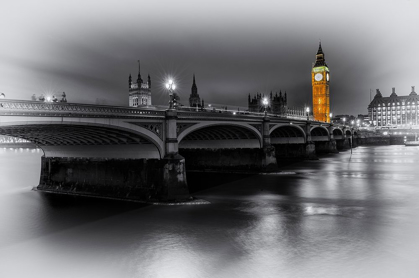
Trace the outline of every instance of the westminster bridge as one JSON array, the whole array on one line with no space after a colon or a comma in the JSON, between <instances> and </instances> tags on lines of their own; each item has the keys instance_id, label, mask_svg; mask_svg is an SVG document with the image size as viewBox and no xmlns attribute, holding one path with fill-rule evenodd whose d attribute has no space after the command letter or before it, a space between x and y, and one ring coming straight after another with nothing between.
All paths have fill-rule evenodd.
<instances>
[{"instance_id":1,"label":"westminster bridge","mask_svg":"<svg viewBox=\"0 0 419 278\"><path fill-rule=\"evenodd\" d=\"M300 114L282 116L260 113L218 110L214 109L203 111L124 107L66 103L53 103L0 99L0 135L10 136L30 141L43 151L40 182L38 189L49 191L80 193L138 199L159 200L181 200L189 197L189 191L187 187L185 165L189 169L208 169L265 171L274 170L281 161L292 159L316 159L316 153L327 152L336 152L351 145L356 132L347 126L338 126L328 123L313 121Z\"/></svg>"}]
</instances>

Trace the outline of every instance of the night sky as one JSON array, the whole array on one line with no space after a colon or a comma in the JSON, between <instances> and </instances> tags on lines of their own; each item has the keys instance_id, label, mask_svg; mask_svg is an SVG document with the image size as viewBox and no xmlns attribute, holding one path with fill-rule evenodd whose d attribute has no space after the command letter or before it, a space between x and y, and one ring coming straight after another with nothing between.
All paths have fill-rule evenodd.
<instances>
[{"instance_id":1,"label":"night sky","mask_svg":"<svg viewBox=\"0 0 419 278\"><path fill-rule=\"evenodd\" d=\"M370 89L379 88L384 96L389 96L394 86L398 95L407 95L415 84L419 92L419 31L419 5L417 1L237 1L8 1L2 5L0 20L0 92L5 93L7 98L30 100L32 94L51 94L65 91L70 102L128 105L128 74L132 74L135 80L138 73L137 60L141 60L142 79L151 74L153 104L166 104L168 100L163 84L169 75L174 77L182 103L187 105L192 83L192 76L195 72L199 95L208 103L223 104L230 106L247 106L247 94L287 91L289 106L303 106L311 101L311 70L320 39L331 74L330 92L331 110L334 114L366 114L370 98Z\"/></svg>"}]
</instances>

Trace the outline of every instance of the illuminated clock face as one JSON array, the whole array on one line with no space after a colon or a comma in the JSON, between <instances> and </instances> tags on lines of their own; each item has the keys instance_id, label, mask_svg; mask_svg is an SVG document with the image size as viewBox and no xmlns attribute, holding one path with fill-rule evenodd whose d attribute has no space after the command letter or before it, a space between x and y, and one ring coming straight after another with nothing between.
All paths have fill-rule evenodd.
<instances>
[{"instance_id":1,"label":"illuminated clock face","mask_svg":"<svg viewBox=\"0 0 419 278\"><path fill-rule=\"evenodd\" d=\"M329 73L327 73L326 78L327 81L331 80L330 79Z\"/></svg>"},{"instance_id":2,"label":"illuminated clock face","mask_svg":"<svg viewBox=\"0 0 419 278\"><path fill-rule=\"evenodd\" d=\"M315 80L317 81L321 81L323 79L323 75L321 73L317 73L315 76Z\"/></svg>"}]
</instances>

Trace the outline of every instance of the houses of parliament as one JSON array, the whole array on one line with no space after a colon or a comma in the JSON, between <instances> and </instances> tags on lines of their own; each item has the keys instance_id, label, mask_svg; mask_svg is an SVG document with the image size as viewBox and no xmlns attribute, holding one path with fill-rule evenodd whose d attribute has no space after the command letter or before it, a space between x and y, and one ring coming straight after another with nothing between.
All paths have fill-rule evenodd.
<instances>
[{"instance_id":1,"label":"houses of parliament","mask_svg":"<svg viewBox=\"0 0 419 278\"><path fill-rule=\"evenodd\" d=\"M325 60L325 55L320 42L316 55L316 59L311 70L312 96L312 108L313 118L315 121L330 122L330 92L329 88L330 76L330 72ZM249 93L248 100L248 108L249 112L262 112L266 109L268 113L280 115L287 115L288 108L287 99L287 93L282 94L281 90L279 94L270 92L268 96L258 93L252 97ZM140 62L138 60L138 74L136 82L133 80L131 74L129 76L129 107L151 107L152 103L151 82L151 78L149 74L145 82L141 76ZM200 109L204 109L204 100L201 100L196 83L195 73L192 82L191 93L189 97L189 107ZM268 105L265 107L262 102L265 97L268 101ZM305 107L301 107L299 110L305 111Z\"/></svg>"}]
</instances>

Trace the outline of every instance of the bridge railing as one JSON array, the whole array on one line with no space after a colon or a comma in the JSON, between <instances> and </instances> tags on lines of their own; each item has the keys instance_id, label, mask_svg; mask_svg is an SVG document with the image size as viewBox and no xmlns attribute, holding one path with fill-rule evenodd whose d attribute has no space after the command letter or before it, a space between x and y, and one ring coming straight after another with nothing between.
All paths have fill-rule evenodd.
<instances>
[{"instance_id":1,"label":"bridge railing","mask_svg":"<svg viewBox=\"0 0 419 278\"><path fill-rule=\"evenodd\" d=\"M97 105L88 104L52 102L26 101L20 100L0 99L0 115L18 115L35 114L39 116L48 116L52 114L62 116L70 116L79 115L107 117L136 116L142 116L165 117L165 111L144 108L141 109L137 108L115 106Z\"/></svg>"},{"instance_id":2,"label":"bridge railing","mask_svg":"<svg viewBox=\"0 0 419 278\"><path fill-rule=\"evenodd\" d=\"M209 117L225 117L223 116L231 117L236 116L257 117L259 118L265 116L264 112L252 112L244 110L232 110L220 108L210 107L212 108L202 108L198 109L195 107L186 107L184 106L178 109L179 114L183 116L189 116L194 117L198 116ZM285 115L268 113L267 115L272 118L280 118L294 120L307 120L307 116L296 114L288 113ZM311 115L308 120L313 120Z\"/></svg>"},{"instance_id":3,"label":"bridge railing","mask_svg":"<svg viewBox=\"0 0 419 278\"><path fill-rule=\"evenodd\" d=\"M55 116L70 117L74 116L89 117L156 117L163 118L168 107L158 106L148 108L146 107L126 107L102 105L85 104L75 103L51 102L30 101L20 100L0 99L0 115L25 115L48 116ZM200 117L208 117L212 118L221 117L227 117L231 118L238 117L250 117L259 118L264 116L264 112L251 112L244 110L231 110L216 108L214 107L201 109L197 111L195 107L179 107L177 111L180 117L189 117L193 118ZM268 116L272 118L277 118L293 120L307 120L307 117L297 114L287 113L286 115L274 114L269 113ZM310 116L309 120L313 120Z\"/></svg>"}]
</instances>

